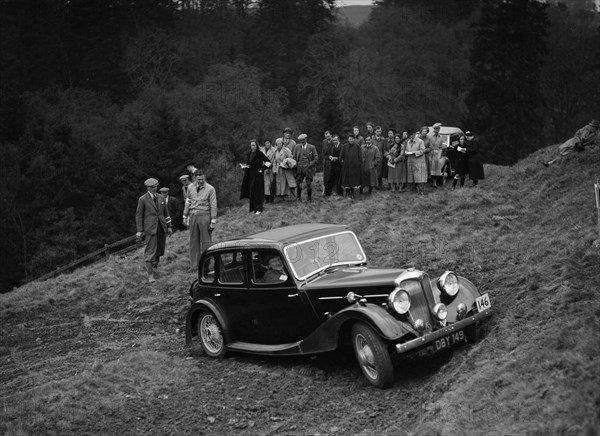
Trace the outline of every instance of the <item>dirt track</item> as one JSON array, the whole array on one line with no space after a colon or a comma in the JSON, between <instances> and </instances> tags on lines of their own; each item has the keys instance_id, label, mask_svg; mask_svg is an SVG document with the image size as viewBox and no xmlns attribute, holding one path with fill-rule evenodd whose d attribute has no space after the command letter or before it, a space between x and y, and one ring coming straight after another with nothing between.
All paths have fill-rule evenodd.
<instances>
[{"instance_id":1,"label":"dirt track","mask_svg":"<svg viewBox=\"0 0 600 436\"><path fill-rule=\"evenodd\" d=\"M277 358L234 355L219 361L202 355L199 347L184 348L183 321L186 308L177 309L167 301L160 313L146 312L142 315L124 311L67 318L56 313L46 321L14 318L11 328L4 330L1 352L0 382L3 386L4 410L2 420L10 434L22 414L37 416L24 430L36 434L98 433L213 434L401 434L421 424L425 411L422 407L445 388L439 383L440 373L452 373L464 363L473 347L466 345L450 352L433 355L426 353L395 360L395 387L386 391L375 389L366 382L351 353L345 351L312 357ZM183 376L169 377L166 383L158 387L149 379L147 389L128 389L128 385L117 387L107 395L117 394L120 407L98 407L85 412L61 402L62 411L50 413L45 402L27 401L15 407L19 392L31 391L43 398L44 386L59 387L66 380L74 379L130 355L132 359L145 359L146 353L151 353L184 368ZM144 385L144 373L131 386ZM157 314L162 322L150 321ZM150 377L161 377L160 371Z\"/></svg>"}]
</instances>

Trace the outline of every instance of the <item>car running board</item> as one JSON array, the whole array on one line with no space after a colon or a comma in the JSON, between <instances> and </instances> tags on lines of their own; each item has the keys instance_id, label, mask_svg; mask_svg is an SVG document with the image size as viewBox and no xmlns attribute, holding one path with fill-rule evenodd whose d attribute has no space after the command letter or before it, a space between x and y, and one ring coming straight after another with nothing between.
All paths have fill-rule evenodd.
<instances>
[{"instance_id":1,"label":"car running board","mask_svg":"<svg viewBox=\"0 0 600 436\"><path fill-rule=\"evenodd\" d=\"M257 354L275 355L302 354L300 350L300 345L301 341L298 342L273 345L259 344L244 342L233 342L227 345L227 350L242 352L249 352Z\"/></svg>"}]
</instances>

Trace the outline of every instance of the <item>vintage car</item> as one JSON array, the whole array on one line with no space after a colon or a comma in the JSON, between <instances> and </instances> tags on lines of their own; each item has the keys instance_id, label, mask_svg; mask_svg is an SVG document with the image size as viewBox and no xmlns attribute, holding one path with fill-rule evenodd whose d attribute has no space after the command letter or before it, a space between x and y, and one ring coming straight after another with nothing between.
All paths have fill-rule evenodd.
<instances>
[{"instance_id":1,"label":"vintage car","mask_svg":"<svg viewBox=\"0 0 600 436\"><path fill-rule=\"evenodd\" d=\"M302 355L332 351L350 342L362 371L370 383L380 388L390 387L394 380L391 355L408 353L428 347L441 350L476 338L478 323L491 315L491 305L488 293L481 295L472 281L448 271L432 279L426 272L414 269L383 269L367 267L367 258L355 234L345 225L317 224L312 223L278 228L215 244L206 250L200 258L198 278L190 287L191 306L186 317L186 344L191 345L195 336L208 356L223 357L228 351L267 355Z\"/></svg>"}]
</instances>

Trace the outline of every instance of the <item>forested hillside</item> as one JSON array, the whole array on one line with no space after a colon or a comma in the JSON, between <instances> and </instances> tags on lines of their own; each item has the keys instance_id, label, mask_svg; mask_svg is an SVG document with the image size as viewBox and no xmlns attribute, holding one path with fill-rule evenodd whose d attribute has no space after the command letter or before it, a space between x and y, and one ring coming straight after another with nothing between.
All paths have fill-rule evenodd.
<instances>
[{"instance_id":1,"label":"forested hillside","mask_svg":"<svg viewBox=\"0 0 600 436\"><path fill-rule=\"evenodd\" d=\"M335 22L334 0L5 0L0 3L0 221L2 264L0 288L3 292L118 239L133 234L136 199L143 191L142 181L151 175L178 195L178 179L185 163L193 160L207 169L209 182L217 187L220 207L237 206L240 179L236 169L251 138L275 138L287 124L317 145L325 128L341 133L353 125L371 121L384 127L413 128L438 121L476 131L482 141L487 162L510 164L547 143L562 141L600 112L599 16L592 0L543 4L530 0L390 0L377 2L368 20L359 29Z\"/></svg>"}]
</instances>

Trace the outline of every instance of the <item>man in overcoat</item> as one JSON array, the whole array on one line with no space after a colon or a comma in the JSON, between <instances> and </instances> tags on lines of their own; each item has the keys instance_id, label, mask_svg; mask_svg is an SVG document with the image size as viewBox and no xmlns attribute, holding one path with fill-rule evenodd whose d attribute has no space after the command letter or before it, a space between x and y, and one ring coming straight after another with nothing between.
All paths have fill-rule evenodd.
<instances>
[{"instance_id":1,"label":"man in overcoat","mask_svg":"<svg viewBox=\"0 0 600 436\"><path fill-rule=\"evenodd\" d=\"M331 196L334 186L336 189L336 193L341 196L343 192L340 181L341 173L341 164L339 159L342 147L340 143L339 137L336 133L332 138L332 142L324 151L324 156L325 168L328 168L328 172L324 174L324 196Z\"/></svg>"},{"instance_id":2,"label":"man in overcoat","mask_svg":"<svg viewBox=\"0 0 600 436\"><path fill-rule=\"evenodd\" d=\"M355 133L348 133L347 138L348 142L343 145L340 155L341 171L341 183L346 193L350 198L354 199L354 193L355 189L360 188L361 182L361 169L362 153L360 145L355 140Z\"/></svg>"},{"instance_id":3,"label":"man in overcoat","mask_svg":"<svg viewBox=\"0 0 600 436\"><path fill-rule=\"evenodd\" d=\"M331 169L330 161L325 157L325 154L328 149L330 149L333 144L332 134L328 129L324 133L325 140L323 138L321 150L321 155L323 159L323 176L324 184L329 176Z\"/></svg>"},{"instance_id":4,"label":"man in overcoat","mask_svg":"<svg viewBox=\"0 0 600 436\"><path fill-rule=\"evenodd\" d=\"M389 152L388 142L382 135L382 128L376 125L374 134L372 137L372 142L373 146L377 148L381 159L377 167L377 185L380 190L383 187L382 182L382 178L388 179L388 172L387 159L384 159L384 156L387 156Z\"/></svg>"},{"instance_id":5,"label":"man in overcoat","mask_svg":"<svg viewBox=\"0 0 600 436\"><path fill-rule=\"evenodd\" d=\"M153 178L149 178L144 183L148 191L138 199L138 203L136 211L136 224L137 230L136 237L139 241L144 235L146 242L144 257L149 283L155 282L154 271L158 265L160 256L164 254L166 242L166 235L172 235L171 220L167 209L167 205L163 196L157 193L158 181Z\"/></svg>"},{"instance_id":6,"label":"man in overcoat","mask_svg":"<svg viewBox=\"0 0 600 436\"><path fill-rule=\"evenodd\" d=\"M381 166L381 156L378 147L373 144L372 136L367 136L365 140L366 142L362 147L362 171L361 194L364 187L369 187L368 193L371 194L375 186L378 186L378 171Z\"/></svg>"},{"instance_id":7,"label":"man in overcoat","mask_svg":"<svg viewBox=\"0 0 600 436\"><path fill-rule=\"evenodd\" d=\"M182 215L183 209L180 205L179 201L173 196L169 195L169 188L165 187L160 188L160 192L164 199L166 204L168 213L171 219L172 230L183 230Z\"/></svg>"},{"instance_id":8,"label":"man in overcoat","mask_svg":"<svg viewBox=\"0 0 600 436\"><path fill-rule=\"evenodd\" d=\"M318 161L318 153L315 146L307 142L307 135L304 133L298 136L299 143L295 149L294 156L297 166L296 178L297 190L297 200L301 202L302 182L306 179L306 189L308 202L312 202L312 187L311 185L315 174Z\"/></svg>"}]
</instances>

